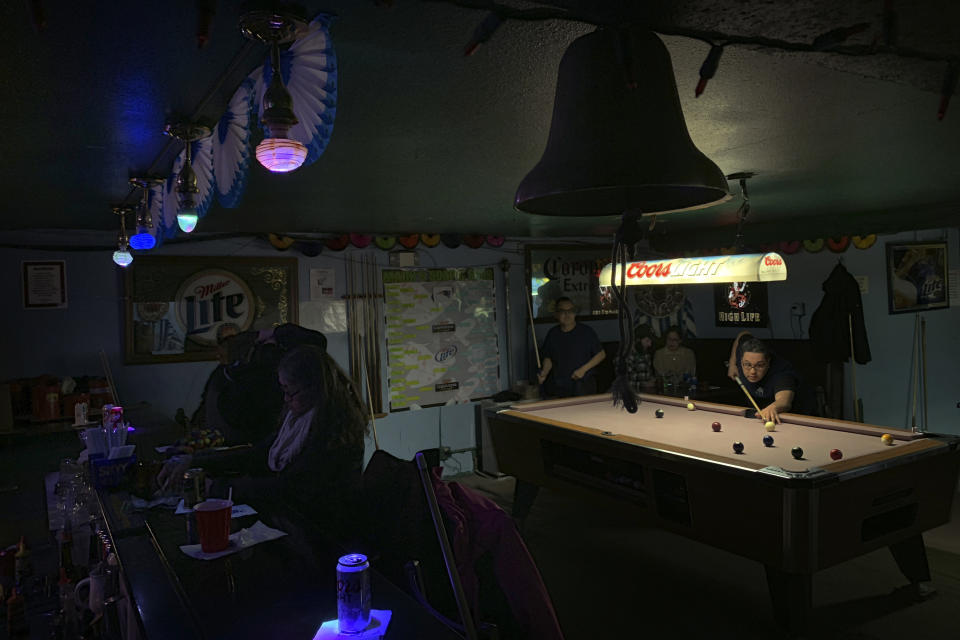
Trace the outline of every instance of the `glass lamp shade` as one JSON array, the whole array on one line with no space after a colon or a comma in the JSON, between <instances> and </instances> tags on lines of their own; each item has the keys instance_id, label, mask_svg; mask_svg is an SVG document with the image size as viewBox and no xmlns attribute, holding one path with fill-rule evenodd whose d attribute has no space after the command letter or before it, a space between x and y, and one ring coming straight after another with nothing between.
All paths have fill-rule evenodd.
<instances>
[{"instance_id":1,"label":"glass lamp shade","mask_svg":"<svg viewBox=\"0 0 960 640\"><path fill-rule=\"evenodd\" d=\"M272 172L290 172L300 167L306 158L307 150L305 146L298 141L286 138L265 138L256 148L256 157L262 166Z\"/></svg>"},{"instance_id":2,"label":"glass lamp shade","mask_svg":"<svg viewBox=\"0 0 960 640\"><path fill-rule=\"evenodd\" d=\"M178 224L181 230L186 233L192 232L195 228L198 221L198 217L196 209L185 209L178 212L177 217Z\"/></svg>"},{"instance_id":3,"label":"glass lamp shade","mask_svg":"<svg viewBox=\"0 0 960 640\"><path fill-rule=\"evenodd\" d=\"M125 248L116 250L113 254L113 261L118 265L125 268L133 262L133 257L129 251Z\"/></svg>"},{"instance_id":4,"label":"glass lamp shade","mask_svg":"<svg viewBox=\"0 0 960 640\"><path fill-rule=\"evenodd\" d=\"M149 250L155 247L156 243L155 237L147 231L145 227L139 226L136 234L129 238L129 246L136 250Z\"/></svg>"}]
</instances>

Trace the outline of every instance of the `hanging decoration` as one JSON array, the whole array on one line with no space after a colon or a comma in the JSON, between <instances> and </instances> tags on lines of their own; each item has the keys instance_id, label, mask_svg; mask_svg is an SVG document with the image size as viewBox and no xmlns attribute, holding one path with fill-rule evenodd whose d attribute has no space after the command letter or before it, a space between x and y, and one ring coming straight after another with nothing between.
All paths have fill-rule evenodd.
<instances>
[{"instance_id":1,"label":"hanging decoration","mask_svg":"<svg viewBox=\"0 0 960 640\"><path fill-rule=\"evenodd\" d=\"M395 236L378 235L374 237L374 242L376 246L382 250L388 251L393 248L396 244L397 240Z\"/></svg>"},{"instance_id":2,"label":"hanging decoration","mask_svg":"<svg viewBox=\"0 0 960 640\"><path fill-rule=\"evenodd\" d=\"M824 248L825 242L823 238L819 238L812 240L803 240L802 244L804 248L807 252L814 253L820 252Z\"/></svg>"},{"instance_id":3,"label":"hanging decoration","mask_svg":"<svg viewBox=\"0 0 960 640\"><path fill-rule=\"evenodd\" d=\"M794 239L793 241L782 241L778 243L777 247L779 252L787 255L791 255L796 253L800 250L802 242Z\"/></svg>"},{"instance_id":4,"label":"hanging decoration","mask_svg":"<svg viewBox=\"0 0 960 640\"><path fill-rule=\"evenodd\" d=\"M347 247L349 243L349 234L341 234L341 235L328 238L324 241L324 246L329 249L335 251L341 251Z\"/></svg>"},{"instance_id":5,"label":"hanging decoration","mask_svg":"<svg viewBox=\"0 0 960 640\"><path fill-rule=\"evenodd\" d=\"M460 246L461 240L459 234L441 234L441 241L447 248L454 249Z\"/></svg>"},{"instance_id":6,"label":"hanging decoration","mask_svg":"<svg viewBox=\"0 0 960 640\"><path fill-rule=\"evenodd\" d=\"M463 243L469 247L474 249L478 248L482 246L484 242L484 236L477 234L467 234L463 236Z\"/></svg>"},{"instance_id":7,"label":"hanging decoration","mask_svg":"<svg viewBox=\"0 0 960 640\"><path fill-rule=\"evenodd\" d=\"M294 244L295 240L287 236L283 236L273 233L268 233L268 240L272 247L280 251L286 251Z\"/></svg>"},{"instance_id":8,"label":"hanging decoration","mask_svg":"<svg viewBox=\"0 0 960 640\"><path fill-rule=\"evenodd\" d=\"M430 248L436 247L440 242L440 234L420 234L420 241L426 246Z\"/></svg>"},{"instance_id":9,"label":"hanging decoration","mask_svg":"<svg viewBox=\"0 0 960 640\"><path fill-rule=\"evenodd\" d=\"M875 243L877 238L876 234L870 234L865 236L858 236L856 235L852 237L852 242L857 249L864 250L872 247Z\"/></svg>"},{"instance_id":10,"label":"hanging decoration","mask_svg":"<svg viewBox=\"0 0 960 640\"><path fill-rule=\"evenodd\" d=\"M367 234L354 233L350 233L349 236L351 244L355 247L360 248L366 248L370 244L372 240L372 236Z\"/></svg>"},{"instance_id":11,"label":"hanging decoration","mask_svg":"<svg viewBox=\"0 0 960 640\"><path fill-rule=\"evenodd\" d=\"M830 251L836 253L842 253L847 249L850 243L850 239L849 236L843 236L839 238L827 238L826 243Z\"/></svg>"},{"instance_id":12,"label":"hanging decoration","mask_svg":"<svg viewBox=\"0 0 960 640\"><path fill-rule=\"evenodd\" d=\"M486 243L492 247L498 248L502 246L505 241L505 237L501 235L486 235Z\"/></svg>"},{"instance_id":13,"label":"hanging decoration","mask_svg":"<svg viewBox=\"0 0 960 640\"><path fill-rule=\"evenodd\" d=\"M245 78L232 97L225 112L217 124L212 140L213 173L215 178L217 199L221 206L228 208L238 207L246 185L250 159L250 136L254 94L254 81L250 78Z\"/></svg>"},{"instance_id":14,"label":"hanging decoration","mask_svg":"<svg viewBox=\"0 0 960 640\"><path fill-rule=\"evenodd\" d=\"M323 154L332 134L336 110L337 86L337 59L328 29L330 16L321 13L310 22L305 34L299 37L284 51L280 52L280 66L281 78L293 101L293 112L298 122L289 129L288 136L304 144L307 149L307 155L301 166L305 167L313 163ZM254 83L255 107L259 118L263 116L263 98L272 77L272 68L268 62L248 76Z\"/></svg>"},{"instance_id":15,"label":"hanging decoration","mask_svg":"<svg viewBox=\"0 0 960 640\"><path fill-rule=\"evenodd\" d=\"M406 249L412 249L416 247L419 242L420 238L419 234L412 234L408 235L398 236L398 242Z\"/></svg>"}]
</instances>

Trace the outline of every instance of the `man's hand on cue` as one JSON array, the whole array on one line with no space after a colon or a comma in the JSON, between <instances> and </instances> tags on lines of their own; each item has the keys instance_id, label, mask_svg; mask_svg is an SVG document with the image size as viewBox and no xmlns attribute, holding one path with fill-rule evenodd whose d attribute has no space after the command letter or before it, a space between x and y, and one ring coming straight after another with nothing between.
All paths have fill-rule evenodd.
<instances>
[{"instance_id":1,"label":"man's hand on cue","mask_svg":"<svg viewBox=\"0 0 960 640\"><path fill-rule=\"evenodd\" d=\"M537 374L538 383L542 384L546 379L548 375L544 374L542 371Z\"/></svg>"},{"instance_id":2,"label":"man's hand on cue","mask_svg":"<svg viewBox=\"0 0 960 640\"><path fill-rule=\"evenodd\" d=\"M756 414L756 417L764 422L771 421L777 424L782 423L778 412L774 403L772 403Z\"/></svg>"}]
</instances>

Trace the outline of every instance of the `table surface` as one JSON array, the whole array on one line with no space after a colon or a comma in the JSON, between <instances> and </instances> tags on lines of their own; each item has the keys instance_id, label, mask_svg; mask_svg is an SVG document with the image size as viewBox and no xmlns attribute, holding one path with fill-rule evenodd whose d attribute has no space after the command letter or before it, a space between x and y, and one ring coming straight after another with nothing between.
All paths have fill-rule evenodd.
<instances>
[{"instance_id":1,"label":"table surface","mask_svg":"<svg viewBox=\"0 0 960 640\"><path fill-rule=\"evenodd\" d=\"M761 420L746 417L747 408L693 401L694 410L689 410L685 399L642 394L638 412L631 414L612 404L609 394L515 405L505 414L639 445L654 447L750 469L776 467L792 473L802 473L814 469L838 471L848 468L857 461L888 457L928 446L921 434L852 422L789 414L782 414L783 422L772 432L767 432ZM885 445L879 436L889 432L894 438L894 445ZM790 451L797 446L803 448L804 456L796 460ZM830 457L831 449L840 449L843 460L835 461ZM733 443L738 441L744 444L743 454L733 452ZM773 436L775 445L768 447L762 443L765 435ZM714 421L721 422L721 430L715 433L711 427ZM663 418L654 417L657 409L663 409Z\"/></svg>"}]
</instances>

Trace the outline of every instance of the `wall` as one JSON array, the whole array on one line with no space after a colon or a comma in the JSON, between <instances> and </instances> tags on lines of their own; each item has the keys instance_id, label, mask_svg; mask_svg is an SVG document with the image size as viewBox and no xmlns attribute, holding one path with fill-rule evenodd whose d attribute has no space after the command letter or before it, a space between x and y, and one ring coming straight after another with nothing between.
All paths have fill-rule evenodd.
<instances>
[{"instance_id":1,"label":"wall","mask_svg":"<svg viewBox=\"0 0 960 640\"><path fill-rule=\"evenodd\" d=\"M180 406L189 414L199 403L203 385L214 366L213 362L152 365L123 365L122 271L111 262L109 251L71 247L66 250L46 251L5 248L0 251L0 299L14 301L0 317L0 331L4 337L0 351L0 379L35 376L44 373L60 376L102 375L99 350L106 352L122 401L127 404L147 401L172 417ZM529 331L526 316L526 302L522 296L523 248L517 242L507 242L502 248L418 248L420 267L495 266L501 361L501 388L508 388L510 380L527 376L525 363ZM417 450L439 446L461 449L474 446L474 409L472 403L393 413L376 422L381 447L402 458L410 459ZM279 253L261 240L246 237L227 240L202 241L198 238L185 243L164 246L154 252L158 255L195 255L298 256L301 320L308 327L314 303L309 302L309 269L318 268L336 269L336 300L346 292L345 257L364 253L374 257L379 266L388 266L388 253L375 249L325 252L312 259L293 252ZM61 310L25 310L21 302L21 260L66 260L68 308ZM348 341L345 333L328 333L329 351L342 367L348 367ZM473 455L466 451L444 462L449 472L473 470ZM499 263L508 261L510 278L508 322L505 282ZM387 397L387 373L384 359L382 394Z\"/></svg>"},{"instance_id":2,"label":"wall","mask_svg":"<svg viewBox=\"0 0 960 640\"><path fill-rule=\"evenodd\" d=\"M918 314L907 313L892 315L888 313L885 245L889 242L948 240L948 268L956 272L960 263L960 234L956 228L880 236L871 249L859 250L852 246L840 255L826 250L813 254L802 251L785 257L788 269L788 281L769 285L770 329L755 331L759 337L782 338L806 337L810 318L822 300L822 285L840 259L852 275L868 277L868 291L862 295L866 328L873 360L865 365L856 365L857 394L863 401L865 422L910 429L912 409L913 336ZM960 300L953 298L950 309L928 311L918 315L926 318L928 431L960 434L960 365ZM713 312L712 287L688 287L697 319L711 317ZM698 336L709 338L733 338L739 330L715 327L709 320L697 324ZM798 302L805 304L806 316L802 318L802 335L798 337L796 320L791 327L790 306ZM849 363L846 367L845 416L852 420L852 379ZM918 424L922 414L922 393L918 405Z\"/></svg>"}]
</instances>

